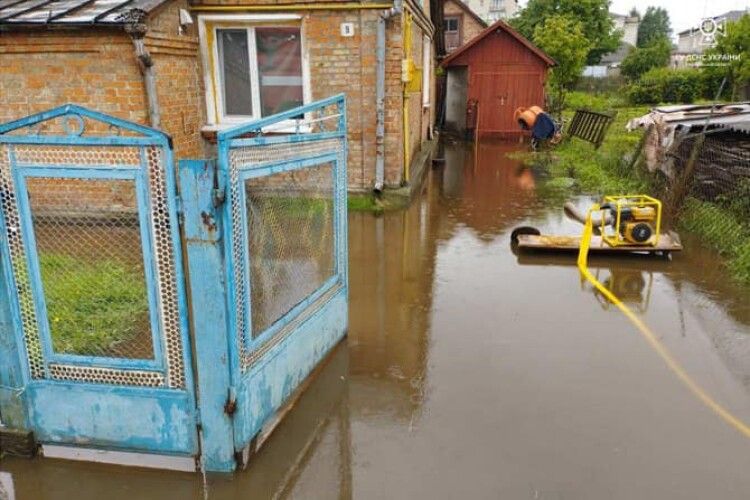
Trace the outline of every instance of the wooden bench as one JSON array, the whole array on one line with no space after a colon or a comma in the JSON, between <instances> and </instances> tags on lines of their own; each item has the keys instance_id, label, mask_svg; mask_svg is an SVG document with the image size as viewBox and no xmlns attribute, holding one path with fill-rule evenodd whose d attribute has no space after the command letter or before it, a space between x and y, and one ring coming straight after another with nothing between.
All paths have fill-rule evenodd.
<instances>
[{"instance_id":1,"label":"wooden bench","mask_svg":"<svg viewBox=\"0 0 750 500\"><path fill-rule=\"evenodd\" d=\"M605 113L582 109L576 110L573 118L568 128L567 133L570 137L577 137L592 143L598 149L603 141L607 131L611 125L617 113Z\"/></svg>"}]
</instances>

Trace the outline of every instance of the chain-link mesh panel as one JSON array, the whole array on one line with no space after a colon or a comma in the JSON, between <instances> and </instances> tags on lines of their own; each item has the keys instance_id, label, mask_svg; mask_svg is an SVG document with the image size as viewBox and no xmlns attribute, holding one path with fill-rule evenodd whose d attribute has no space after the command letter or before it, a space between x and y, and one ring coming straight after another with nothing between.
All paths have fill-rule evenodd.
<instances>
[{"instance_id":1,"label":"chain-link mesh panel","mask_svg":"<svg viewBox=\"0 0 750 500\"><path fill-rule=\"evenodd\" d=\"M729 257L729 264L734 276L750 283L750 224L747 217L750 212L750 138L747 134L722 132L687 138L676 146L672 152L674 173L672 193L676 195L673 210L678 213L681 226L701 236L703 241Z\"/></svg>"},{"instance_id":2,"label":"chain-link mesh panel","mask_svg":"<svg viewBox=\"0 0 750 500\"><path fill-rule=\"evenodd\" d=\"M241 308L236 318L237 338L242 366L247 368L253 359L246 347L249 337L259 335L285 312L302 300L334 273L334 257L333 200L335 192L334 168L330 163L247 181L243 187L239 177L243 170L263 167L287 160L302 159L329 154L343 155L345 142L341 139L317 141L240 147L231 149L229 153L229 201L231 205L232 253L234 270L235 302ZM306 233L311 238L317 226L320 248L304 248L308 243L286 241L281 238L299 238ZM249 302L249 286L246 276L253 282L252 319L244 312L244 305ZM304 273L325 278L311 280L310 285L302 283ZM301 286L312 289L305 293L292 293L292 289ZM273 271L282 273L274 285ZM250 248L246 248L244 237L247 233ZM299 256L306 251L307 255L303 258L294 257L295 253ZM241 196L243 189L246 201L243 205ZM263 263L270 267L266 270L262 269ZM247 216L248 227L243 226ZM295 273L300 281L294 282ZM293 264L294 258L298 258L297 264Z\"/></svg>"},{"instance_id":3,"label":"chain-link mesh panel","mask_svg":"<svg viewBox=\"0 0 750 500\"><path fill-rule=\"evenodd\" d=\"M135 187L134 180L50 178L27 178L26 184L33 221L37 253L52 345L56 353L136 359L152 359L154 355Z\"/></svg>"},{"instance_id":4,"label":"chain-link mesh panel","mask_svg":"<svg viewBox=\"0 0 750 500\"><path fill-rule=\"evenodd\" d=\"M328 164L247 180L245 184L250 270L251 310L252 314L251 329L254 337L259 335L295 306L323 285L335 273L334 260L333 164Z\"/></svg>"},{"instance_id":5,"label":"chain-link mesh panel","mask_svg":"<svg viewBox=\"0 0 750 500\"><path fill-rule=\"evenodd\" d=\"M6 236L9 246L9 253L16 290L25 344L31 376L36 379L43 378L45 373L36 312L31 285L18 206L18 199L17 190L13 180L10 165L11 146L0 145L0 197L5 225Z\"/></svg>"}]
</instances>

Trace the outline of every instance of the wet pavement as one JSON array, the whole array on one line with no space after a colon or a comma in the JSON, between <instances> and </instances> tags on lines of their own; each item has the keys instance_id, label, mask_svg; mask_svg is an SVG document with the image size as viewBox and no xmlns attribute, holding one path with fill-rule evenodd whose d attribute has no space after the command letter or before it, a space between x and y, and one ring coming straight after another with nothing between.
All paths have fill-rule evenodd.
<instances>
[{"instance_id":1,"label":"wet pavement","mask_svg":"<svg viewBox=\"0 0 750 500\"><path fill-rule=\"evenodd\" d=\"M579 279L574 256L515 255L509 244L509 232L518 225L533 225L547 232L577 234L582 228L564 217L560 206L566 197L546 190L540 177L504 156L509 145L483 144L476 162L470 146L445 145L446 164L430 171L422 194L408 210L376 216L360 213L350 214L351 298L350 333L245 472L230 476L202 476L43 460L4 459L0 464L0 482L19 499L324 498L400 498L661 499L750 498L750 441L731 428L692 395L622 315ZM750 295L732 286L713 253L700 248L696 240L684 234L685 252L670 261L648 258L591 258L591 268L631 307L638 312L683 367L711 396L746 422L750 422ZM578 197L581 208L591 200Z\"/></svg>"}]
</instances>

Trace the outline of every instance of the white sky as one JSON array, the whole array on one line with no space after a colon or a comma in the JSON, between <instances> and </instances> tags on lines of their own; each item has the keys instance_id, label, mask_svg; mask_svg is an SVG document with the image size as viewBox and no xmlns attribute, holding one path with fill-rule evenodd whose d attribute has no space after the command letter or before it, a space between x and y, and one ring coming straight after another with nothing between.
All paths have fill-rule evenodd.
<instances>
[{"instance_id":1,"label":"white sky","mask_svg":"<svg viewBox=\"0 0 750 500\"><path fill-rule=\"evenodd\" d=\"M731 10L743 10L750 7L750 0L611 0L610 11L620 14L627 14L633 6L643 14L648 6L661 7L665 8L669 13L673 34L698 26L702 18L716 16ZM527 0L519 0L522 6L526 6Z\"/></svg>"}]
</instances>

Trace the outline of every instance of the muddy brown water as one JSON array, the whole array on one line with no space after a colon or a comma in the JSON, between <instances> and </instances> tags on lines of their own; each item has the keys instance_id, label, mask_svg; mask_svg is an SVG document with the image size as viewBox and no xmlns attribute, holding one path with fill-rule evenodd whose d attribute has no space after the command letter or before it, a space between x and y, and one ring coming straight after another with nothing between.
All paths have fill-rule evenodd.
<instances>
[{"instance_id":1,"label":"muddy brown water","mask_svg":"<svg viewBox=\"0 0 750 500\"><path fill-rule=\"evenodd\" d=\"M350 215L351 283L350 332L247 470L232 476L211 476L204 486L200 475L151 471L48 460L5 459L0 464L0 479L13 487L17 499L318 498L398 498L663 499L750 498L750 442L692 396L625 318L581 281L572 256L514 255L508 237L515 225L533 225L546 231L575 234L581 227L565 219L561 209L562 196L550 196L537 175L503 156L508 145L483 144L476 162L470 147L445 145L446 164L429 172L423 193L408 210L376 216L356 212ZM637 258L596 258L591 268L639 313L683 367L711 396L746 422L750 422L750 296L730 283L713 253L702 248L696 239L684 234L686 251L671 261ZM591 199L576 198L583 208Z\"/></svg>"}]
</instances>

